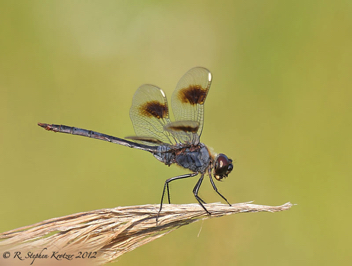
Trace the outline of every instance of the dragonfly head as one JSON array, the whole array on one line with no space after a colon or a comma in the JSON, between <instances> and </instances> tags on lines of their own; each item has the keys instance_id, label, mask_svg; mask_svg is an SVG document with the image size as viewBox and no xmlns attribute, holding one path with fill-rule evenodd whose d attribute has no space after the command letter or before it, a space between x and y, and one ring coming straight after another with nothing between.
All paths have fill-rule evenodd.
<instances>
[{"instance_id":1,"label":"dragonfly head","mask_svg":"<svg viewBox=\"0 0 352 266\"><path fill-rule=\"evenodd\" d=\"M214 170L213 169L214 177L219 181L225 177L227 177L229 173L233 170L233 167L232 160L228 158L225 154L218 154L215 159Z\"/></svg>"}]
</instances>

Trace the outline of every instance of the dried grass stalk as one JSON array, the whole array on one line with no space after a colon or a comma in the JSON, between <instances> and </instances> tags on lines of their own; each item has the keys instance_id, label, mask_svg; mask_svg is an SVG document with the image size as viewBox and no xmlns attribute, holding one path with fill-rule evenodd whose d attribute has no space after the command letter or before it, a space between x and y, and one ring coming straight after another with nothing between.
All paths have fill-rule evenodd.
<instances>
[{"instance_id":1,"label":"dried grass stalk","mask_svg":"<svg viewBox=\"0 0 352 266\"><path fill-rule=\"evenodd\" d=\"M10 251L20 250L24 252L26 251L39 252L45 248L46 253L57 251L75 254L80 251L97 252L96 258L90 260L95 265L101 265L115 260L121 255L158 238L180 227L194 222L203 219L219 217L236 213L257 212L276 212L290 209L292 205L289 202L280 206L272 206L256 205L248 203L240 203L230 206L218 203L206 204L206 208L213 214L209 217L198 204L187 204L181 205L169 204L165 204L159 217L158 224L156 224L156 216L160 205L147 205L124 207L118 207L110 209L104 209L74 214L47 220L31 225L5 232L0 234L0 249Z\"/></svg>"}]
</instances>

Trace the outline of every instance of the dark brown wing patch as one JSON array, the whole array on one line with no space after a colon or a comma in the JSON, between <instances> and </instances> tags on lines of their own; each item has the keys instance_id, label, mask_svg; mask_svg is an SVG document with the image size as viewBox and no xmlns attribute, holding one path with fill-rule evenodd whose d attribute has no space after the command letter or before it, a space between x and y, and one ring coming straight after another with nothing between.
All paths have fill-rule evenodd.
<instances>
[{"instance_id":1,"label":"dark brown wing patch","mask_svg":"<svg viewBox=\"0 0 352 266\"><path fill-rule=\"evenodd\" d=\"M164 129L168 131L181 131L186 132L197 133L200 124L196 121L174 121L176 122L172 122L164 126Z\"/></svg>"},{"instance_id":2,"label":"dark brown wing patch","mask_svg":"<svg viewBox=\"0 0 352 266\"><path fill-rule=\"evenodd\" d=\"M169 129L175 131L181 131L195 133L198 131L199 125L198 127L184 126L170 126Z\"/></svg>"},{"instance_id":3,"label":"dark brown wing patch","mask_svg":"<svg viewBox=\"0 0 352 266\"><path fill-rule=\"evenodd\" d=\"M142 116L150 117L154 117L158 119L160 119L168 116L168 108L166 104L162 104L161 102L157 101L149 101L151 102L147 102L139 107L139 111Z\"/></svg>"},{"instance_id":4,"label":"dark brown wing patch","mask_svg":"<svg viewBox=\"0 0 352 266\"><path fill-rule=\"evenodd\" d=\"M184 103L188 103L192 105L199 104L203 104L206 98L207 94L207 89L202 88L200 85L190 85L189 87L181 89L179 92L178 96L181 102Z\"/></svg>"}]
</instances>

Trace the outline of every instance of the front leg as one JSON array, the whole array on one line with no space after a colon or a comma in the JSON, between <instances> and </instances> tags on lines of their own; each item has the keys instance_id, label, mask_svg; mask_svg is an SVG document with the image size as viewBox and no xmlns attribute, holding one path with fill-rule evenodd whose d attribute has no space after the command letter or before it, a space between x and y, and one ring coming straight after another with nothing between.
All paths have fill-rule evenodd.
<instances>
[{"instance_id":1,"label":"front leg","mask_svg":"<svg viewBox=\"0 0 352 266\"><path fill-rule=\"evenodd\" d=\"M208 171L208 172L210 180L211 183L213 188L217 193L219 195L229 204L230 207L231 205L228 201L218 190L214 182L212 177L211 170Z\"/></svg>"}]
</instances>

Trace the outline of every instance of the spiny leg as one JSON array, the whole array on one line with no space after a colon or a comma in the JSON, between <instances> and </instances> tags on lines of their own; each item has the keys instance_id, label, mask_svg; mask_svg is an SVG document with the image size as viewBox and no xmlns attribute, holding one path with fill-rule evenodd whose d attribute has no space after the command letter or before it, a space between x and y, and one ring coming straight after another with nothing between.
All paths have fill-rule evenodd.
<instances>
[{"instance_id":1,"label":"spiny leg","mask_svg":"<svg viewBox=\"0 0 352 266\"><path fill-rule=\"evenodd\" d=\"M195 186L193 190L194 195L197 200L201 206L207 213L207 214L211 215L209 211L207 210L203 204L207 204L198 196L198 192L203 180L204 176L204 174L202 174Z\"/></svg>"},{"instance_id":2,"label":"spiny leg","mask_svg":"<svg viewBox=\"0 0 352 266\"><path fill-rule=\"evenodd\" d=\"M213 187L213 188L218 194L219 195L231 206L231 205L228 201L218 190L214 182L210 171L209 170L209 175L210 181Z\"/></svg>"},{"instance_id":3,"label":"spiny leg","mask_svg":"<svg viewBox=\"0 0 352 266\"><path fill-rule=\"evenodd\" d=\"M190 177L194 177L194 176L198 175L198 172L193 172L195 173L187 174L170 178L166 180L164 186L162 195L161 200L160 208L158 212L156 220L158 221L158 218L160 213L162 209L163 202L165 191L165 189L167 189L168 199L169 204L170 204L170 200L169 183L172 181L176 180Z\"/></svg>"}]
</instances>

